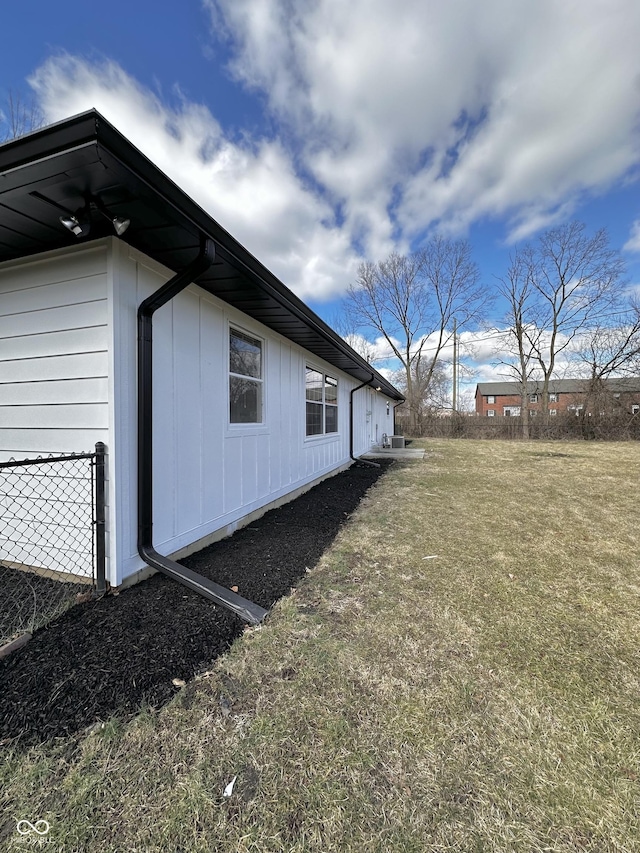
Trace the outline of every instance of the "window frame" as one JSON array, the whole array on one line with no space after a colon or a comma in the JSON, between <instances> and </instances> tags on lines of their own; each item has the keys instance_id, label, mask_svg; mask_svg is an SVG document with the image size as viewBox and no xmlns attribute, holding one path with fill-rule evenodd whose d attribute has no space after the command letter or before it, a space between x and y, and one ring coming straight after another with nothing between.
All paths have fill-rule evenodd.
<instances>
[{"instance_id":1,"label":"window frame","mask_svg":"<svg viewBox=\"0 0 640 853\"><path fill-rule=\"evenodd\" d=\"M339 412L340 406L339 397L340 381L338 376L332 373L328 373L325 369L307 362L304 371L304 399L305 441L339 437L340 417ZM310 372L320 375L321 400L309 399L308 392L307 377ZM321 432L308 432L309 426L308 405L321 408ZM335 429L327 430L327 409L335 411ZM335 387L335 402L327 399L327 387Z\"/></svg>"},{"instance_id":2,"label":"window frame","mask_svg":"<svg viewBox=\"0 0 640 853\"><path fill-rule=\"evenodd\" d=\"M487 405L495 405L495 395L487 395L486 400Z\"/></svg>"},{"instance_id":3,"label":"window frame","mask_svg":"<svg viewBox=\"0 0 640 853\"><path fill-rule=\"evenodd\" d=\"M265 370L266 341L264 337L233 322L228 322L227 327L227 427L232 430L264 428L266 424ZM256 384L259 388L258 420L252 421L232 421L231 402L231 385L232 377ZM239 338L243 337L260 344L260 376L256 377L246 374L236 373L231 370L231 336L235 333Z\"/></svg>"}]
</instances>

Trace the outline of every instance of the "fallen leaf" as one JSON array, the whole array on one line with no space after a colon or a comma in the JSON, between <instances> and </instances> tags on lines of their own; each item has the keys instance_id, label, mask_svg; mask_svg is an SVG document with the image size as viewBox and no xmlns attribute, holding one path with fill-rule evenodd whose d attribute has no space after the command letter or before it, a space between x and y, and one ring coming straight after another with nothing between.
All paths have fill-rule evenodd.
<instances>
[{"instance_id":1,"label":"fallen leaf","mask_svg":"<svg viewBox=\"0 0 640 853\"><path fill-rule=\"evenodd\" d=\"M174 686L182 688L182 687L186 686L186 682L183 680L178 678L174 678L173 680L172 678L172 683Z\"/></svg>"},{"instance_id":2,"label":"fallen leaf","mask_svg":"<svg viewBox=\"0 0 640 853\"><path fill-rule=\"evenodd\" d=\"M236 585L230 587L231 591L236 592L237 594L238 590L238 586Z\"/></svg>"}]
</instances>

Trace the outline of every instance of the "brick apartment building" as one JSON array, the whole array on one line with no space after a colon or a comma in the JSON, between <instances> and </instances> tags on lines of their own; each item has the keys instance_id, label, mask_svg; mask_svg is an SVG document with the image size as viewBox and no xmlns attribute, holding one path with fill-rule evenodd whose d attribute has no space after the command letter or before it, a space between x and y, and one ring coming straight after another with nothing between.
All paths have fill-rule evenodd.
<instances>
[{"instance_id":1,"label":"brick apartment building","mask_svg":"<svg viewBox=\"0 0 640 853\"><path fill-rule=\"evenodd\" d=\"M571 379L551 380L549 387L549 400L548 407L550 416L556 416L568 412L574 412L577 416L587 405L587 412L591 414L609 412L626 412L633 415L640 413L640 377L629 377L603 380L603 389L598 395L588 395L588 380ZM476 385L475 404L476 415L488 417L520 416L522 403L520 382L487 382ZM541 411L542 383L532 381L527 383L527 390L530 414L534 416Z\"/></svg>"}]
</instances>

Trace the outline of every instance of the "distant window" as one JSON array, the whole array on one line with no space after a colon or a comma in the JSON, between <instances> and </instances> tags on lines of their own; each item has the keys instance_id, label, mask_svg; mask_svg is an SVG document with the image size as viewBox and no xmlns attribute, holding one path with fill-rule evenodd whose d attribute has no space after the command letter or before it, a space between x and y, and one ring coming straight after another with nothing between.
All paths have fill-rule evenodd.
<instances>
[{"instance_id":1,"label":"distant window","mask_svg":"<svg viewBox=\"0 0 640 853\"><path fill-rule=\"evenodd\" d=\"M306 367L306 435L311 436L338 432L338 380L332 377L312 368Z\"/></svg>"},{"instance_id":2,"label":"distant window","mask_svg":"<svg viewBox=\"0 0 640 853\"><path fill-rule=\"evenodd\" d=\"M583 404L577 404L575 405L571 405L567 406L567 411L574 412L577 418L584 407Z\"/></svg>"},{"instance_id":3,"label":"distant window","mask_svg":"<svg viewBox=\"0 0 640 853\"><path fill-rule=\"evenodd\" d=\"M229 409L230 423L237 424L262 423L263 417L263 341L236 329L230 329L229 342Z\"/></svg>"},{"instance_id":4,"label":"distant window","mask_svg":"<svg viewBox=\"0 0 640 853\"><path fill-rule=\"evenodd\" d=\"M508 416L516 417L520 416L521 412L521 408L518 406L505 406L503 412L504 410L504 416L510 417Z\"/></svg>"},{"instance_id":5,"label":"distant window","mask_svg":"<svg viewBox=\"0 0 640 853\"><path fill-rule=\"evenodd\" d=\"M486 400L487 404L495 404L495 395L490 395L486 397Z\"/></svg>"},{"instance_id":6,"label":"distant window","mask_svg":"<svg viewBox=\"0 0 640 853\"><path fill-rule=\"evenodd\" d=\"M487 417L494 417L495 415L495 410L491 409L487 411Z\"/></svg>"},{"instance_id":7,"label":"distant window","mask_svg":"<svg viewBox=\"0 0 640 853\"><path fill-rule=\"evenodd\" d=\"M558 402L558 394L556 393L550 393L549 396L549 402L555 403Z\"/></svg>"},{"instance_id":8,"label":"distant window","mask_svg":"<svg viewBox=\"0 0 640 853\"><path fill-rule=\"evenodd\" d=\"M634 403L631 407L631 411L632 415L637 415L640 411L640 405Z\"/></svg>"},{"instance_id":9,"label":"distant window","mask_svg":"<svg viewBox=\"0 0 640 853\"><path fill-rule=\"evenodd\" d=\"M557 409L554 408L549 410L549 415L552 416L556 416L557 414Z\"/></svg>"},{"instance_id":10,"label":"distant window","mask_svg":"<svg viewBox=\"0 0 640 853\"><path fill-rule=\"evenodd\" d=\"M538 395L536 394L531 394L529 397L529 401L532 403L537 403L538 401Z\"/></svg>"}]
</instances>

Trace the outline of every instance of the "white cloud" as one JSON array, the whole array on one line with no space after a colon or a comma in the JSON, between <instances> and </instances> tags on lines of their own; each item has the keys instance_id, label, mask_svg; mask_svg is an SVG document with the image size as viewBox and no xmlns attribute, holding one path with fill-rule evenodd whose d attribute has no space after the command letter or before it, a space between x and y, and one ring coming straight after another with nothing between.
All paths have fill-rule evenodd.
<instances>
[{"instance_id":1,"label":"white cloud","mask_svg":"<svg viewBox=\"0 0 640 853\"><path fill-rule=\"evenodd\" d=\"M628 241L624 244L623 249L630 252L640 252L640 219L633 223Z\"/></svg>"},{"instance_id":2,"label":"white cloud","mask_svg":"<svg viewBox=\"0 0 640 853\"><path fill-rule=\"evenodd\" d=\"M505 236L515 242L572 215L586 195L604 192L640 167L640 4L635 0L536 0L456 0L404 0L400 5L378 0L202 0L219 33L225 31L236 80L260 94L269 109L277 137L231 141L207 108L185 101L172 108L111 62L93 63L66 55L50 58L31 78L47 118L53 121L95 106L290 287L305 298L322 299L341 294L353 280L360 255L376 261L394 249L402 251L432 228L459 235L473 223L493 217L505 220ZM640 241L638 223L625 248L633 252Z\"/></svg>"},{"instance_id":3,"label":"white cloud","mask_svg":"<svg viewBox=\"0 0 640 853\"><path fill-rule=\"evenodd\" d=\"M640 5L634 0L585 0L574 2L511 0L405 1L401 5L375 0L203 0L225 23L236 56L231 67L239 81L264 93L273 112L297 134L305 162L333 200L341 201L350 233L359 235L371 257L383 256L399 233L406 240L434 225L458 233L480 217L507 216L513 241L568 216L585 193L603 191L640 161L638 98L640 87Z\"/></svg>"},{"instance_id":4,"label":"white cloud","mask_svg":"<svg viewBox=\"0 0 640 853\"><path fill-rule=\"evenodd\" d=\"M172 109L139 84L114 62L95 64L67 55L50 58L30 79L48 121L55 121L95 107L154 162L301 297L326 298L341 292L352 279L357 260L346 233L333 224L333 211L326 201L307 189L295 172L290 158L278 141L264 140L242 145L232 143L225 136L219 124L205 107L183 101L179 109Z\"/></svg>"}]
</instances>

